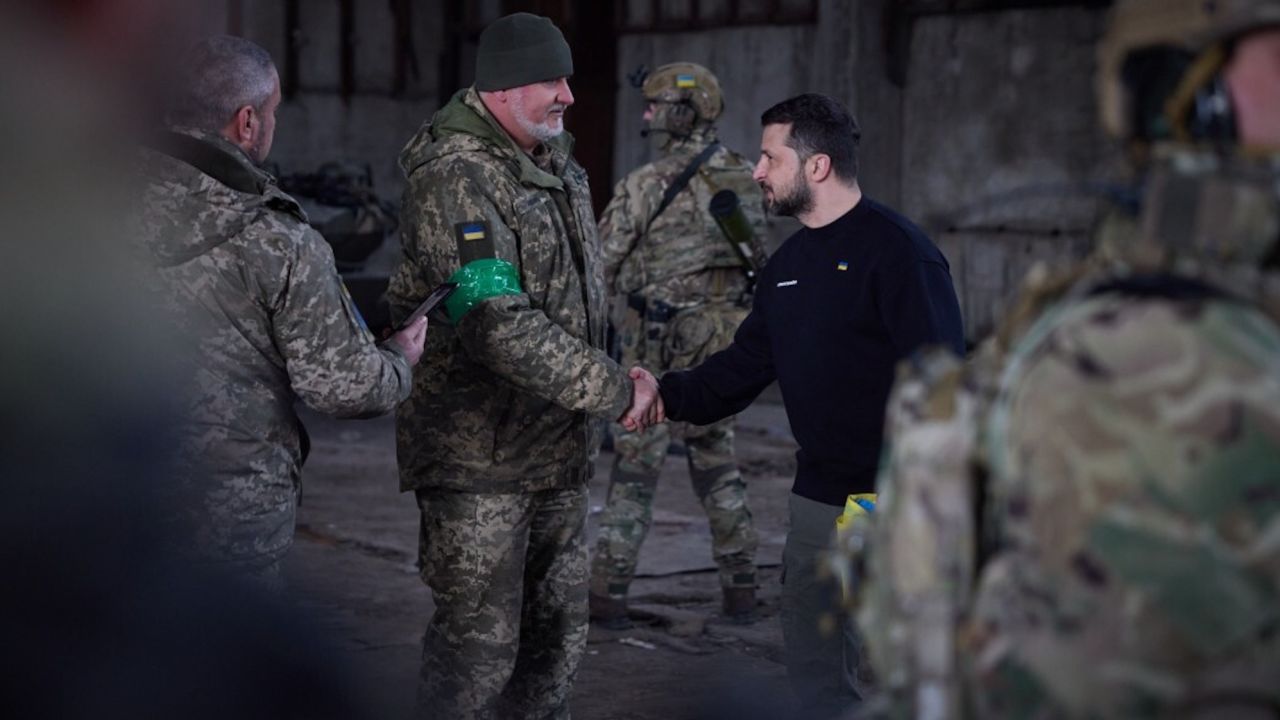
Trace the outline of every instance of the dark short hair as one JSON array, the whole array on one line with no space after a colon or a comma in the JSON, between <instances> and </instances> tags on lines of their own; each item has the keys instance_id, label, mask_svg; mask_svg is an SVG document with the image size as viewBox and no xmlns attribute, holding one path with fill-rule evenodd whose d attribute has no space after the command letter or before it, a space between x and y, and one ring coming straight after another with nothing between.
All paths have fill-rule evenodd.
<instances>
[{"instance_id":1,"label":"dark short hair","mask_svg":"<svg viewBox=\"0 0 1280 720\"><path fill-rule=\"evenodd\" d=\"M802 162L815 154L825 154L830 158L832 170L837 177L847 182L853 182L857 177L860 130L856 120L839 102L825 95L814 93L807 93L783 101L769 108L761 116L761 125L791 124L788 146L795 150Z\"/></svg>"}]
</instances>

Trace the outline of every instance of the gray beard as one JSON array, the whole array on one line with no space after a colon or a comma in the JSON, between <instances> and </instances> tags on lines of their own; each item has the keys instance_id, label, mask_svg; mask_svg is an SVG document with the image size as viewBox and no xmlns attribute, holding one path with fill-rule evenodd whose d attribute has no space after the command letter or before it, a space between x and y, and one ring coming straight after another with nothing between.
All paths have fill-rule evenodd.
<instances>
[{"instance_id":1,"label":"gray beard","mask_svg":"<svg viewBox=\"0 0 1280 720\"><path fill-rule=\"evenodd\" d=\"M541 142L546 142L559 136L563 133L563 120L558 127L552 126L549 122L539 123L534 122L526 113L521 96L517 95L512 100L512 115L518 125L528 134Z\"/></svg>"}]
</instances>

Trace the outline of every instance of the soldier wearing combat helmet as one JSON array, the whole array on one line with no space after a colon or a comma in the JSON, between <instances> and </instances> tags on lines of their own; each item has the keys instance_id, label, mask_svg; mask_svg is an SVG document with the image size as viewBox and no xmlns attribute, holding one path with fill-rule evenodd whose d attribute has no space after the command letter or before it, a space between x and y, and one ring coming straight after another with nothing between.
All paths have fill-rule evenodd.
<instances>
[{"instance_id":1,"label":"soldier wearing combat helmet","mask_svg":"<svg viewBox=\"0 0 1280 720\"><path fill-rule=\"evenodd\" d=\"M617 185L599 224L607 283L614 294L615 319L623 365L639 365L658 371L691 367L727 345L749 306L752 274L765 260L760 240L766 228L760 188L752 179L752 163L717 142L714 123L724 108L717 79L701 65L683 62L664 65L644 78L641 90L648 103L644 118L660 158L632 172ZM609 494L592 563L591 597L592 617L612 626L626 626L625 598L651 518L654 490L674 429L661 424L636 433L615 429L616 457ZM746 502L746 490L733 454L733 418L703 427L677 426L674 431L685 439L693 488L707 513L728 616L737 622L750 622L754 615L756 534ZM737 205L737 233L723 231L710 207L713 196Z\"/></svg>"},{"instance_id":2,"label":"soldier wearing combat helmet","mask_svg":"<svg viewBox=\"0 0 1280 720\"><path fill-rule=\"evenodd\" d=\"M1032 272L1008 317L968 364L939 352L904 368L888 409L886 463L878 480L879 502L869 522L855 518L844 538L849 555L866 561L859 615L888 706L896 713L949 717L1274 717L1280 702L1280 637L1275 632L1280 589L1280 343L1277 254L1280 214L1280 4L1274 0L1132 0L1117 4L1100 50L1100 101L1105 126L1126 141L1139 173L1140 211L1112 213L1102 224L1092 256L1064 273Z\"/></svg>"},{"instance_id":3,"label":"soldier wearing combat helmet","mask_svg":"<svg viewBox=\"0 0 1280 720\"><path fill-rule=\"evenodd\" d=\"M641 92L648 105L645 117L648 128L641 134L656 137L660 150L666 150L674 143L691 139L696 130L703 134L707 133L723 111L723 100L717 79L707 68L693 63L682 62L664 65L646 76L641 86Z\"/></svg>"}]
</instances>

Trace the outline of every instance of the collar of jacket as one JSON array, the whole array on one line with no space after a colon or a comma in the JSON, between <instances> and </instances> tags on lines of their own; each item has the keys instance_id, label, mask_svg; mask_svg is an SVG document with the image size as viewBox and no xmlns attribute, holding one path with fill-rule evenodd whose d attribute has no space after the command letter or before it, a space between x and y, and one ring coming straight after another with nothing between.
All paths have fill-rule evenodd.
<instances>
[{"instance_id":1,"label":"collar of jacket","mask_svg":"<svg viewBox=\"0 0 1280 720\"><path fill-rule=\"evenodd\" d=\"M238 147L217 134L187 127L171 127L150 138L150 148L164 155L184 163L233 191L259 197L264 205L289 214L304 222L310 222L301 206L291 196L279 189L276 180L271 174L260 168Z\"/></svg>"},{"instance_id":2,"label":"collar of jacket","mask_svg":"<svg viewBox=\"0 0 1280 720\"><path fill-rule=\"evenodd\" d=\"M714 125L699 123L687 137L678 137L667 134L667 141L661 144L660 151L662 155L686 155L691 158L701 151L709 144L717 140L717 133Z\"/></svg>"},{"instance_id":3,"label":"collar of jacket","mask_svg":"<svg viewBox=\"0 0 1280 720\"><path fill-rule=\"evenodd\" d=\"M218 135L190 128L170 128L159 133L152 141L153 148L187 164L232 189L245 194L263 195L275 183L271 175L257 167L241 149Z\"/></svg>"},{"instance_id":4,"label":"collar of jacket","mask_svg":"<svg viewBox=\"0 0 1280 720\"><path fill-rule=\"evenodd\" d=\"M522 184L547 189L563 189L564 183L560 178L537 167L530 156L519 148L513 140L485 108L475 88L471 87L457 92L450 101L433 116L426 130L434 141L441 141L451 136L465 135L482 142L492 153L505 159L517 166L517 177ZM567 131L545 143L551 150L558 165L562 165L571 153L575 141ZM402 159L402 168L408 173L425 162L420 152L413 152L414 158L406 162ZM415 145L417 138L409 144Z\"/></svg>"}]
</instances>

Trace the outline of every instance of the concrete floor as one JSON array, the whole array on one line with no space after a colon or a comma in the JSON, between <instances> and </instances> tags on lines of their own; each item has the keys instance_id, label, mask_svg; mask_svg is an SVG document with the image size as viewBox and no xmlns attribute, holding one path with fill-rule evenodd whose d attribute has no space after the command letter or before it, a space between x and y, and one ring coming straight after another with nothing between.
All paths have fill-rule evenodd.
<instances>
[{"instance_id":1,"label":"concrete floor","mask_svg":"<svg viewBox=\"0 0 1280 720\"><path fill-rule=\"evenodd\" d=\"M718 616L720 596L705 517L692 491L684 456L669 455L657 493L653 526L641 554L638 576L632 587L631 606L639 621L633 630L614 632L593 627L574 693L571 712L577 720L616 720L787 717L795 707L781 661L781 633L778 621L779 564L786 527L786 503L794 470L794 445L781 406L765 398L738 418L738 452L762 545L759 552L761 621L746 628L727 624ZM407 718L412 706L419 661L419 637L433 609L430 593L415 571L418 512L411 496L398 492L392 419L337 421L310 414L304 418L314 443L306 468L296 543L285 565L292 597L317 617L366 689L374 718ZM590 490L590 538L606 494L612 454L602 452Z\"/></svg>"}]
</instances>

